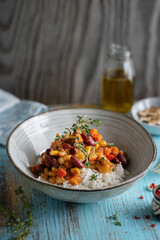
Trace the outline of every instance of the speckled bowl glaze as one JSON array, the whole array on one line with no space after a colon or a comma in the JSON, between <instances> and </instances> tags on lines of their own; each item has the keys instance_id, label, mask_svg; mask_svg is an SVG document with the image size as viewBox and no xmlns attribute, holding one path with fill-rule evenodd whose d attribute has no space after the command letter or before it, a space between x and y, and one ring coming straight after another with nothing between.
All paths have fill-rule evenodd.
<instances>
[{"instance_id":1,"label":"speckled bowl glaze","mask_svg":"<svg viewBox=\"0 0 160 240\"><path fill-rule=\"evenodd\" d=\"M84 203L95 202L105 198L109 198L120 194L127 190L147 173L156 158L156 146L151 136L139 123L124 115L100 109L86 108L73 108L71 109L66 109L51 111L37 115L28 119L15 128L8 139L7 146L7 150L11 161L17 170L25 177L27 182L37 189L54 198L65 201ZM126 169L130 172L125 181L114 186L101 189L88 190L63 188L62 186L55 186L47 182L43 182L34 176L30 171L28 167L37 163L37 159L40 153L49 147L57 132L62 133L65 128L69 128L77 119L77 115L82 116L86 114L88 118L98 119L102 121L103 123L98 130L108 142L113 142L121 149L128 152L129 162Z\"/></svg>"},{"instance_id":2,"label":"speckled bowl glaze","mask_svg":"<svg viewBox=\"0 0 160 240\"><path fill-rule=\"evenodd\" d=\"M160 188L160 185L157 185L153 190L153 194L154 196L152 202L152 210L154 214L155 215L159 217L160 219L160 196L159 198L156 194L157 189Z\"/></svg>"},{"instance_id":3,"label":"speckled bowl glaze","mask_svg":"<svg viewBox=\"0 0 160 240\"><path fill-rule=\"evenodd\" d=\"M141 124L147 131L154 135L160 135L160 126L152 126L148 124L141 121L140 120L138 114L141 111L154 106L155 107L160 107L160 97L152 97L150 98L146 98L136 102L132 107L131 109L131 113L134 119L135 120Z\"/></svg>"}]
</instances>

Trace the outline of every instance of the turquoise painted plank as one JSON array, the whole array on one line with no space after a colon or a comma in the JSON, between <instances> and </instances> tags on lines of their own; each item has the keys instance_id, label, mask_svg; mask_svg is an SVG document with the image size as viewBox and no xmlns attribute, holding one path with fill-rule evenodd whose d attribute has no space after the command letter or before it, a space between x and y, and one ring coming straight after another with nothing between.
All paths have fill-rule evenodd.
<instances>
[{"instance_id":1,"label":"turquoise painted plank","mask_svg":"<svg viewBox=\"0 0 160 240\"><path fill-rule=\"evenodd\" d=\"M59 239L66 240L121 240L133 240L137 239L144 240L156 240L160 239L160 220L153 216L151 210L152 192L147 189L148 185L153 182L157 184L160 183L160 175L157 174L150 171L144 178L128 191L117 197L107 200L103 200L99 203L85 204L68 203L55 200L34 189L25 182L11 164L7 156L5 148L0 147L0 201L8 206L12 205L18 207L20 203L15 205L15 198L13 192L14 188L22 185L24 186L24 190L29 200L34 203L33 213L34 217L34 225L31 230L31 233L27 240L55 240ZM5 224L5 219L0 216L0 239L7 240L11 238L11 230ZM107 223L105 217L112 215L117 211L119 218L122 223L122 226L116 226L111 223ZM154 137L157 146L160 146L160 137ZM160 160L160 152L158 147L158 153L156 163ZM151 218L147 220L145 218L146 215L151 215ZM135 215L140 217L139 221L134 219ZM149 226L153 223L157 224L155 228ZM139 199L140 195L144 195L144 199Z\"/></svg>"}]
</instances>

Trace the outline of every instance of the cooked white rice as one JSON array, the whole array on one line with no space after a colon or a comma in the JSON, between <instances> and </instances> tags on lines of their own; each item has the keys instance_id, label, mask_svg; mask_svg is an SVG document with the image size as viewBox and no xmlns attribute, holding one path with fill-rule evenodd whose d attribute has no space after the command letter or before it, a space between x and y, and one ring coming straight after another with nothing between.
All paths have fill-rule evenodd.
<instances>
[{"instance_id":1,"label":"cooked white rice","mask_svg":"<svg viewBox=\"0 0 160 240\"><path fill-rule=\"evenodd\" d=\"M109 172L111 173L102 174L104 173L99 173L98 171L90 169L91 168L85 168L81 169L81 176L82 182L77 185L72 185L68 180L64 182L61 186L68 188L77 189L97 189L115 185L119 183L124 181L126 176L129 173L121 166L123 165L119 164L115 166L114 171ZM97 177L96 180L90 180L94 173ZM45 181L41 178L39 178L43 181ZM58 185L56 184L55 184L53 185Z\"/></svg>"}]
</instances>

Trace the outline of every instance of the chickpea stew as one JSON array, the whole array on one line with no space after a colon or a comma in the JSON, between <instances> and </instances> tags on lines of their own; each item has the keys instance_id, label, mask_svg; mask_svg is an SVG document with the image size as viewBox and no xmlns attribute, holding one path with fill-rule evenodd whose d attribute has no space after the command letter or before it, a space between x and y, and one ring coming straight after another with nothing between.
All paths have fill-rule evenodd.
<instances>
[{"instance_id":1,"label":"chickpea stew","mask_svg":"<svg viewBox=\"0 0 160 240\"><path fill-rule=\"evenodd\" d=\"M34 166L30 166L29 168L32 173L53 184L62 184L68 181L72 185L79 185L82 180L82 173L84 168L93 170L97 173L106 174L113 172L117 165L121 165L124 168L127 164L127 154L120 150L112 143L108 143L107 141L103 140L103 136L98 132L96 128L90 129L87 124L94 124L97 126L102 124L99 120L95 120L91 119L85 120L86 115L82 117L78 116L77 123L73 124L71 128L66 128L61 137L57 132L55 139L51 144L50 148L45 151L41 156L41 163ZM96 180L98 175L93 174L90 181Z\"/></svg>"}]
</instances>

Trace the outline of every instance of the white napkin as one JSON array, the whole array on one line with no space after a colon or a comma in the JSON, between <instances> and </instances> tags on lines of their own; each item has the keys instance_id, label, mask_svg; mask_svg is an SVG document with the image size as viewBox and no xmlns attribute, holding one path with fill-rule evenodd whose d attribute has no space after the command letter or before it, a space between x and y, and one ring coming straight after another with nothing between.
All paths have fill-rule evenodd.
<instances>
[{"instance_id":1,"label":"white napkin","mask_svg":"<svg viewBox=\"0 0 160 240\"><path fill-rule=\"evenodd\" d=\"M11 107L20 102L20 99L16 97L10 93L7 92L1 89L0 90L0 113L5 110L6 110Z\"/></svg>"},{"instance_id":2,"label":"white napkin","mask_svg":"<svg viewBox=\"0 0 160 240\"><path fill-rule=\"evenodd\" d=\"M21 100L11 94L4 91L0 89L0 144L5 146L6 144L7 139L12 130L20 123L31 116L48 110L48 108L46 105L36 102L28 100Z\"/></svg>"}]
</instances>

